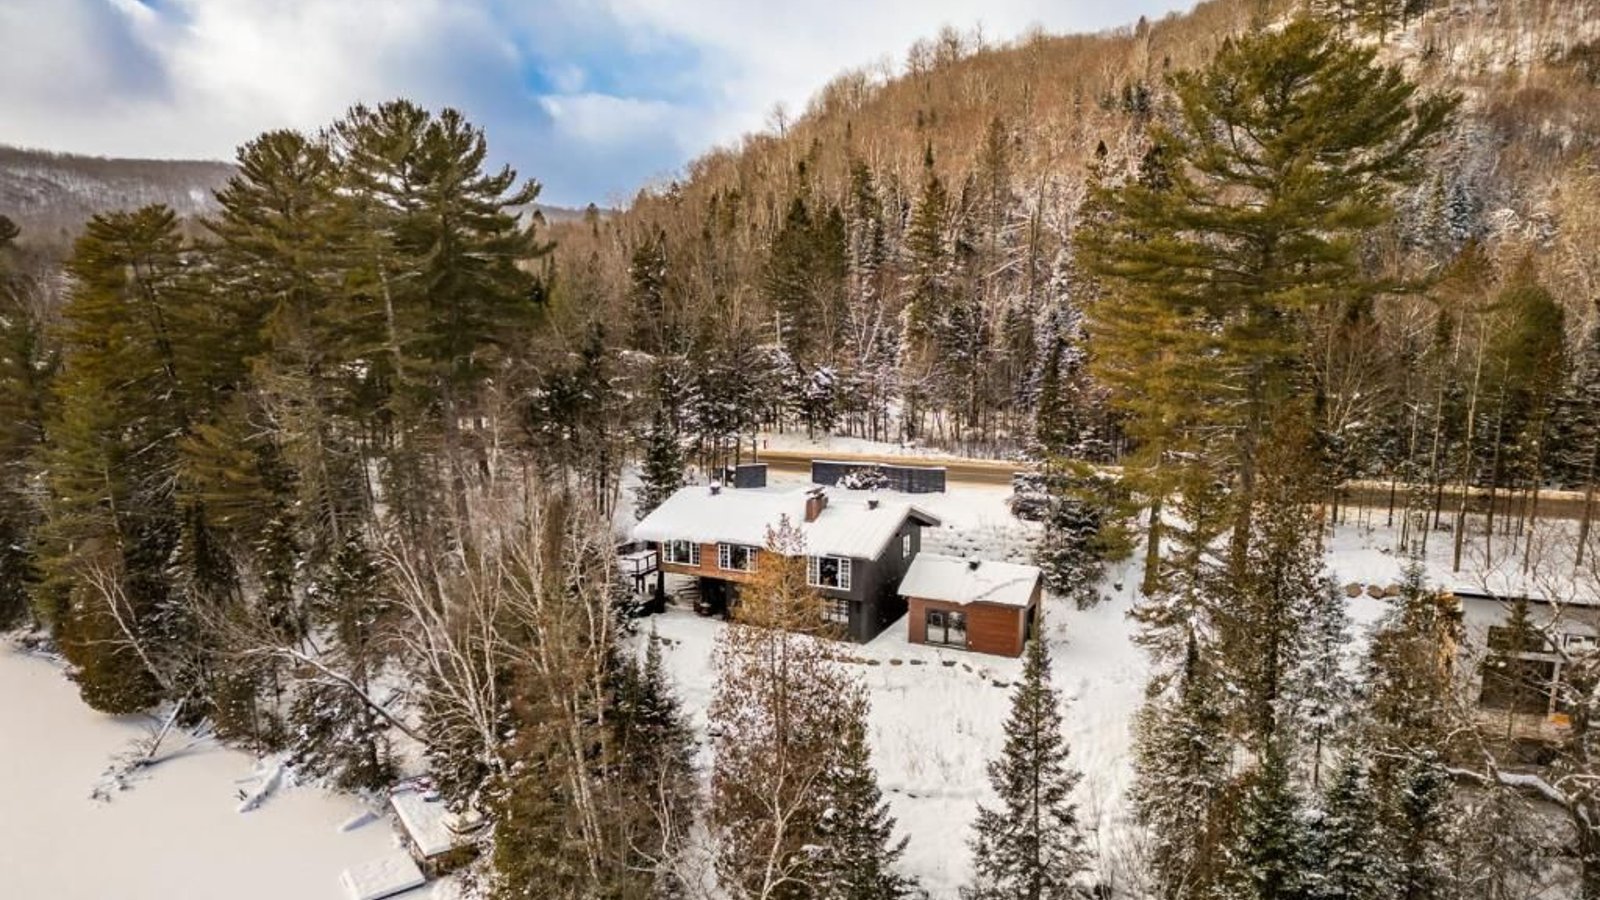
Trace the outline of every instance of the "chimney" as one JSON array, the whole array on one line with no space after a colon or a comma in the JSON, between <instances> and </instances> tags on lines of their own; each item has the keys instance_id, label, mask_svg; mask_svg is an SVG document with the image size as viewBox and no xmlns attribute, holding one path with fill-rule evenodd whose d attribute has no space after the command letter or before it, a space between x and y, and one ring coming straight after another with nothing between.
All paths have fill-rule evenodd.
<instances>
[{"instance_id":1,"label":"chimney","mask_svg":"<svg viewBox=\"0 0 1600 900\"><path fill-rule=\"evenodd\" d=\"M814 488L806 493L805 512L805 519L807 523L814 522L826 506L828 501L826 493L820 488Z\"/></svg>"},{"instance_id":2,"label":"chimney","mask_svg":"<svg viewBox=\"0 0 1600 900\"><path fill-rule=\"evenodd\" d=\"M720 493L722 486L720 482L712 481L709 485L709 493L714 496Z\"/></svg>"}]
</instances>

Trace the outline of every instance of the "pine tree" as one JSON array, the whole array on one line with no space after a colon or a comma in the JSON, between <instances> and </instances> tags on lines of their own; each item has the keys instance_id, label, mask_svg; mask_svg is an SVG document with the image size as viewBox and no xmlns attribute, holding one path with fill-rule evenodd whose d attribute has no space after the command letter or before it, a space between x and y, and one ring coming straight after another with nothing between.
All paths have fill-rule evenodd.
<instances>
[{"instance_id":1,"label":"pine tree","mask_svg":"<svg viewBox=\"0 0 1600 900\"><path fill-rule=\"evenodd\" d=\"M660 639L653 633L648 636L644 663L628 662L619 668L612 722L622 804L643 813L630 827L630 868L654 873L652 897L667 898L682 896L682 886L677 864L694 821L698 796L694 765L695 737L664 670Z\"/></svg>"},{"instance_id":2,"label":"pine tree","mask_svg":"<svg viewBox=\"0 0 1600 900\"><path fill-rule=\"evenodd\" d=\"M1389 860L1390 850L1384 843L1379 802L1368 774L1359 746L1347 752L1335 770L1316 815L1312 817L1305 865L1306 897L1310 900L1385 900L1395 895Z\"/></svg>"},{"instance_id":3,"label":"pine tree","mask_svg":"<svg viewBox=\"0 0 1600 900\"><path fill-rule=\"evenodd\" d=\"M56 385L56 402L47 428L52 437L43 459L53 508L40 548L40 562L46 581L40 594L39 617L53 627L87 704L99 710L122 713L141 711L178 686L170 662L190 645L177 639L189 619L175 596L168 566L179 543L181 521L172 489L177 439L183 432L184 397L171 321L179 300L180 242L174 213L163 206L93 217L68 264L75 286L63 314L66 324L63 340L70 362Z\"/></svg>"},{"instance_id":4,"label":"pine tree","mask_svg":"<svg viewBox=\"0 0 1600 900\"><path fill-rule=\"evenodd\" d=\"M963 900L1059 900L1080 894L1080 877L1090 863L1072 794L1081 775L1070 767L1062 726L1059 695L1051 684L1049 656L1042 637L1034 637L1026 652L1022 677L1013 696L1011 712L1005 724L1006 741L1001 756L989 764L989 781L999 800L999 808L979 807L972 840L974 875L971 884L962 890Z\"/></svg>"},{"instance_id":5,"label":"pine tree","mask_svg":"<svg viewBox=\"0 0 1600 900\"><path fill-rule=\"evenodd\" d=\"M1115 301L1093 307L1097 375L1113 390L1113 400L1135 419L1129 428L1164 449L1206 433L1203 456L1227 461L1236 489L1233 563L1241 566L1249 536L1259 448L1287 399L1310 390L1305 360L1309 317L1360 303L1380 286L1364 276L1356 237L1392 218L1391 191L1420 177L1423 151L1439 137L1455 106L1454 98L1416 99L1416 89L1397 68L1376 66L1374 48L1355 48L1316 20L1300 19L1279 30L1264 30L1227 42L1204 70L1174 76L1179 127L1156 130L1163 177L1106 188L1096 203L1107 211L1107 222L1080 231L1087 264Z\"/></svg>"},{"instance_id":6,"label":"pine tree","mask_svg":"<svg viewBox=\"0 0 1600 900\"><path fill-rule=\"evenodd\" d=\"M1310 609L1302 657L1293 673L1290 691L1300 708L1295 718L1302 723L1300 737L1310 758L1312 787L1320 787L1323 759L1326 752L1351 723L1356 687L1346 667L1346 652L1351 637L1344 590L1331 578L1325 578L1320 595Z\"/></svg>"},{"instance_id":7,"label":"pine tree","mask_svg":"<svg viewBox=\"0 0 1600 900\"><path fill-rule=\"evenodd\" d=\"M1316 482L1303 431L1282 424L1262 451L1263 470L1251 511L1254 532L1246 544L1245 560L1229 566L1225 593L1210 605L1217 636L1217 664L1238 695L1237 725L1253 738L1255 751L1261 756L1280 733L1297 733L1303 722L1297 717L1305 711L1294 700L1294 675L1304 664L1318 612L1327 603L1327 586L1323 575L1322 518L1314 503Z\"/></svg>"},{"instance_id":8,"label":"pine tree","mask_svg":"<svg viewBox=\"0 0 1600 900\"><path fill-rule=\"evenodd\" d=\"M29 299L35 288L34 279L14 265L12 244L21 230L9 219L0 214L0 631L12 626L28 613L29 595L37 574L32 548L38 523L35 506L28 496L32 457L43 440L50 386L59 361L45 331L40 313Z\"/></svg>"},{"instance_id":9,"label":"pine tree","mask_svg":"<svg viewBox=\"0 0 1600 900\"><path fill-rule=\"evenodd\" d=\"M842 715L837 758L832 769L825 775L822 788L827 808L820 826L822 846L815 865L814 897L827 900L898 900L914 896L914 882L894 871L909 839L894 840L895 823L881 794L871 762L867 736L867 696L858 684L841 702Z\"/></svg>"},{"instance_id":10,"label":"pine tree","mask_svg":"<svg viewBox=\"0 0 1600 900\"><path fill-rule=\"evenodd\" d=\"M1307 841L1306 829L1301 819L1301 802L1290 781L1290 764L1279 740L1270 741L1256 771L1248 775L1246 792L1238 813L1239 818L1235 840L1227 851L1227 868L1220 895L1231 900L1303 900L1308 894L1303 862Z\"/></svg>"},{"instance_id":11,"label":"pine tree","mask_svg":"<svg viewBox=\"0 0 1600 900\"><path fill-rule=\"evenodd\" d=\"M635 516L642 520L684 483L684 465L681 448L664 410L658 408L653 416L650 429L646 436L644 458L641 465L640 486L636 491Z\"/></svg>"},{"instance_id":12,"label":"pine tree","mask_svg":"<svg viewBox=\"0 0 1600 900\"><path fill-rule=\"evenodd\" d=\"M331 776L342 788L375 789L389 782L394 773L385 724L372 710L367 694L383 660L377 645L376 631L384 608L378 595L380 571L358 532L351 534L313 590L310 605L312 623L329 639L319 661L349 682L310 677L300 685L289 719L291 745L298 762L311 774Z\"/></svg>"},{"instance_id":13,"label":"pine tree","mask_svg":"<svg viewBox=\"0 0 1600 900\"><path fill-rule=\"evenodd\" d=\"M1216 680L1191 636L1183 664L1170 696L1152 695L1140 712L1135 724L1133 805L1138 820L1150 833L1151 882L1156 896L1165 900L1197 900L1210 897L1221 870L1221 844L1227 819L1230 764L1227 735Z\"/></svg>"}]
</instances>

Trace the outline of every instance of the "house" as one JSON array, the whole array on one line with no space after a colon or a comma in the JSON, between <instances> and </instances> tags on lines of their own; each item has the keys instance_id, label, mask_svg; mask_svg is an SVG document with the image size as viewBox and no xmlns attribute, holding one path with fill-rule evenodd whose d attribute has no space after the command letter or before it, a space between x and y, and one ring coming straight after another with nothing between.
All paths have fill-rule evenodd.
<instances>
[{"instance_id":1,"label":"house","mask_svg":"<svg viewBox=\"0 0 1600 900\"><path fill-rule=\"evenodd\" d=\"M767 532L786 517L804 537L808 583L824 596L824 619L841 627L853 641L868 642L906 611L895 587L921 548L921 529L940 525L939 519L909 503L850 498L816 487L799 491L759 489L726 489L715 485L682 487L634 527L633 540L649 542L658 550L660 571L696 578L703 606L710 612L725 613L736 602L739 588L751 580L765 553Z\"/></svg>"},{"instance_id":2,"label":"house","mask_svg":"<svg viewBox=\"0 0 1600 900\"><path fill-rule=\"evenodd\" d=\"M1464 636L1461 651L1471 694L1477 701L1478 720L1488 727L1526 741L1559 742L1570 721L1555 691L1572 659L1600 649L1600 606L1585 599L1554 603L1535 592L1503 594L1481 587L1450 590L1460 605ZM1529 621L1538 635L1518 646L1507 620L1517 599L1526 599Z\"/></svg>"},{"instance_id":3,"label":"house","mask_svg":"<svg viewBox=\"0 0 1600 900\"><path fill-rule=\"evenodd\" d=\"M946 646L1008 656L1020 656L1036 622L1042 591L1041 571L1035 566L960 558L934 554L920 554L912 563L898 589L909 607L908 636L912 643Z\"/></svg>"}]
</instances>

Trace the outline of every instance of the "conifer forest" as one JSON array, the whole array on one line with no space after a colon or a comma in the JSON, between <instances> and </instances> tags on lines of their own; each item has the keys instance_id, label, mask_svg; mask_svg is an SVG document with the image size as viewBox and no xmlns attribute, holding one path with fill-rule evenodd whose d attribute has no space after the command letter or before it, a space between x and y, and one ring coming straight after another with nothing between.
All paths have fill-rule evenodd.
<instances>
[{"instance_id":1,"label":"conifer forest","mask_svg":"<svg viewBox=\"0 0 1600 900\"><path fill-rule=\"evenodd\" d=\"M0 651L52 660L94 715L148 723L104 776L130 797L159 785L198 743L244 755L272 773L237 815L272 813L275 792L330 791L400 829L389 850L438 885L402 897L587 900L1600 900L1600 108L1600 3L1595 0L1205 0L1190 10L1094 34L994 38L949 27L874 65L839 73L810 102L609 206L544 207L539 172L497 163L494 128L408 98L355 104L317 129L262 132L225 164L140 164L0 149ZM1016 657L981 654L978 606L886 588L896 606L866 641L850 640L864 613L818 515L886 515L906 504L913 535L889 543L908 585L925 555L1035 567L1043 585L1016 615ZM750 545L632 536L688 505L784 492L812 491ZM781 450L822 460L883 457L823 491L785 468ZM415 789L450 823L448 851L431 853L398 798ZM936 495L895 491L876 464L948 465ZM36 196L23 189L54 166L89 194ZM691 570L734 572L736 601L705 615L719 596ZM764 461L772 486L734 487L735 472Z\"/></svg>"}]
</instances>

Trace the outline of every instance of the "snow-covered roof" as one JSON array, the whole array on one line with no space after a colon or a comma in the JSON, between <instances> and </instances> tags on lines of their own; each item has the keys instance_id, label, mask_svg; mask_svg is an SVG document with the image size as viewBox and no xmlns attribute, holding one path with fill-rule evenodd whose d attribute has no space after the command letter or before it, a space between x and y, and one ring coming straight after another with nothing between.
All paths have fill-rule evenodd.
<instances>
[{"instance_id":1,"label":"snow-covered roof","mask_svg":"<svg viewBox=\"0 0 1600 900\"><path fill-rule=\"evenodd\" d=\"M922 552L916 556L899 586L899 593L904 596L961 604L981 602L1026 608L1032 600L1034 589L1041 576L1040 570L1034 566L987 560L971 560Z\"/></svg>"},{"instance_id":2,"label":"snow-covered roof","mask_svg":"<svg viewBox=\"0 0 1600 900\"><path fill-rule=\"evenodd\" d=\"M381 900L427 883L419 868L409 855L398 851L388 856L351 867L341 874L340 881L349 900Z\"/></svg>"},{"instance_id":3,"label":"snow-covered roof","mask_svg":"<svg viewBox=\"0 0 1600 900\"><path fill-rule=\"evenodd\" d=\"M401 790L391 795L390 801L408 835L423 858L432 858L464 845L470 841L464 832L470 832L477 823L463 823L460 817L450 812L444 802L433 795L414 790Z\"/></svg>"},{"instance_id":4,"label":"snow-covered roof","mask_svg":"<svg viewBox=\"0 0 1600 900\"><path fill-rule=\"evenodd\" d=\"M842 491L827 491L828 503L813 522L805 522L806 490L724 489L714 492L704 485L682 487L633 528L634 540L659 541L685 540L700 543L732 543L764 547L768 528L776 527L785 515L804 535L806 554L877 559L908 517L930 526L938 526L940 520L916 506L903 502L878 502L875 508L868 502L846 497Z\"/></svg>"}]
</instances>

